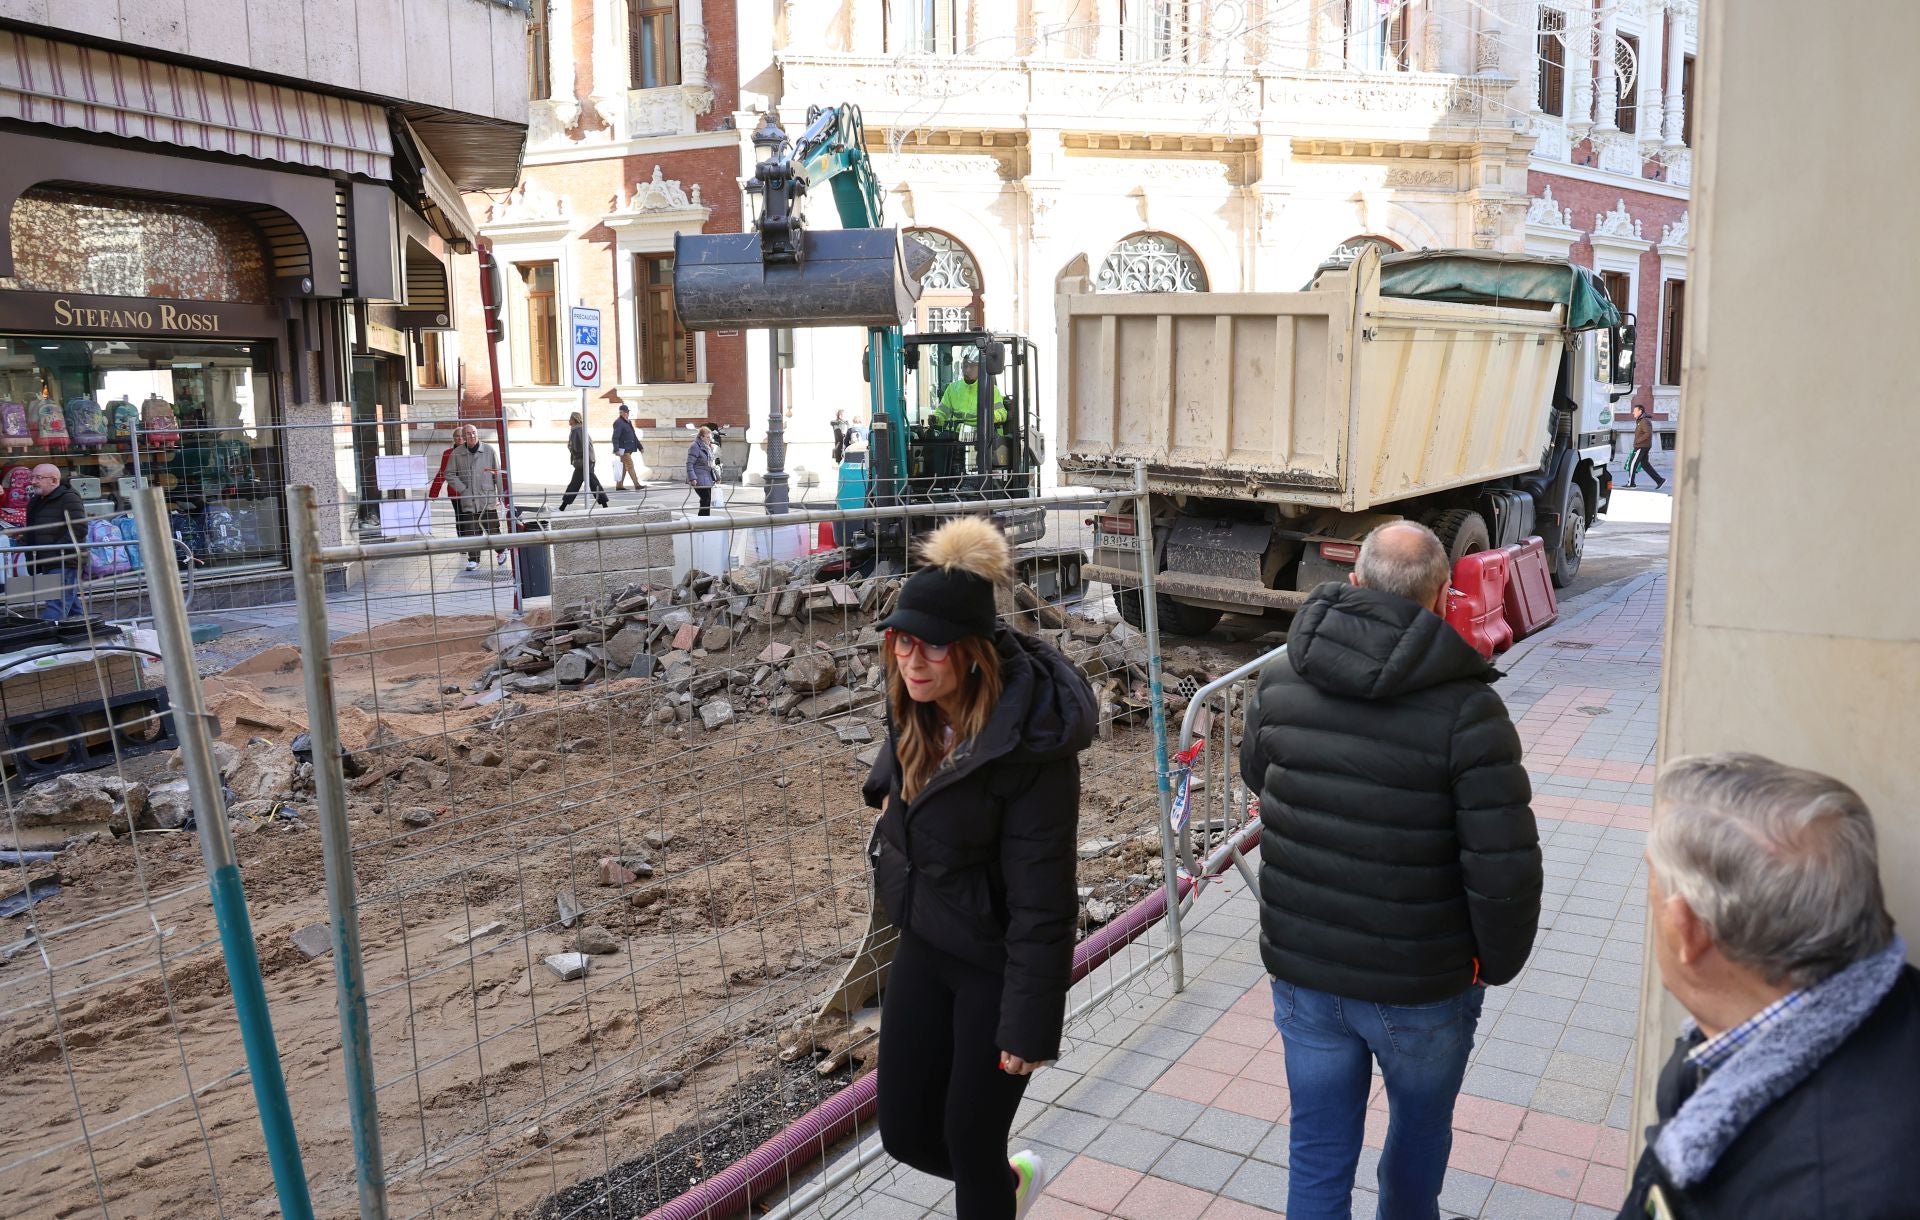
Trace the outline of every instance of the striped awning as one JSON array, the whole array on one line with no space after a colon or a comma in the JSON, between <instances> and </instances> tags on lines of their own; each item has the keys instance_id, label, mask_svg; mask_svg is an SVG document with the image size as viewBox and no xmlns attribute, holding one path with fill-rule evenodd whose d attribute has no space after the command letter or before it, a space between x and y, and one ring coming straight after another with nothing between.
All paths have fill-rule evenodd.
<instances>
[{"instance_id":1,"label":"striped awning","mask_svg":"<svg viewBox=\"0 0 1920 1220\"><path fill-rule=\"evenodd\" d=\"M15 32L0 33L0 118L66 127L262 160L304 165L385 180L391 177L392 142L385 109L376 105L178 66Z\"/></svg>"}]
</instances>

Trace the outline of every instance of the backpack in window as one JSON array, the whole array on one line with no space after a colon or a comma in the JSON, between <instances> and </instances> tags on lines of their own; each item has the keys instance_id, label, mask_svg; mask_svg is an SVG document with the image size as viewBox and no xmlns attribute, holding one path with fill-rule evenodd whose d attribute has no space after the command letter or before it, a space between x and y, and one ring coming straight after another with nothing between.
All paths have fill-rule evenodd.
<instances>
[{"instance_id":1,"label":"backpack in window","mask_svg":"<svg viewBox=\"0 0 1920 1220\"><path fill-rule=\"evenodd\" d=\"M111 443L117 446L130 446L140 423L140 409L126 399L122 398L109 403L107 409L107 429Z\"/></svg>"},{"instance_id":2,"label":"backpack in window","mask_svg":"<svg viewBox=\"0 0 1920 1220\"><path fill-rule=\"evenodd\" d=\"M34 439L40 447L50 452L63 452L69 447L69 441L65 416L59 404L43 396L36 399L28 408L29 422Z\"/></svg>"},{"instance_id":3,"label":"backpack in window","mask_svg":"<svg viewBox=\"0 0 1920 1220\"><path fill-rule=\"evenodd\" d=\"M124 514L111 519L121 539L126 543L125 547L129 569L140 569L143 561L138 541L138 527L132 516Z\"/></svg>"},{"instance_id":4,"label":"backpack in window","mask_svg":"<svg viewBox=\"0 0 1920 1220\"><path fill-rule=\"evenodd\" d=\"M78 448L95 449L107 443L106 418L100 405L94 398L77 396L67 401L64 411L70 443Z\"/></svg>"},{"instance_id":5,"label":"backpack in window","mask_svg":"<svg viewBox=\"0 0 1920 1220\"><path fill-rule=\"evenodd\" d=\"M197 556L206 554L206 538L197 514L186 511L174 511L169 513L169 523L172 534Z\"/></svg>"},{"instance_id":6,"label":"backpack in window","mask_svg":"<svg viewBox=\"0 0 1920 1220\"><path fill-rule=\"evenodd\" d=\"M32 440L26 407L17 401L0 401L0 445L9 451L31 449Z\"/></svg>"},{"instance_id":7,"label":"backpack in window","mask_svg":"<svg viewBox=\"0 0 1920 1220\"><path fill-rule=\"evenodd\" d=\"M128 558L117 526L109 519L96 517L89 522L87 530L88 554L87 570L90 576L105 576L126 572L129 567Z\"/></svg>"},{"instance_id":8,"label":"backpack in window","mask_svg":"<svg viewBox=\"0 0 1920 1220\"><path fill-rule=\"evenodd\" d=\"M171 403L156 394L146 399L141 407L142 429L145 441L150 445L162 447L178 446L181 440L178 421Z\"/></svg>"},{"instance_id":9,"label":"backpack in window","mask_svg":"<svg viewBox=\"0 0 1920 1220\"><path fill-rule=\"evenodd\" d=\"M34 489L32 469L25 465L17 465L8 469L0 479L0 523L8 527L24 526L26 513Z\"/></svg>"}]
</instances>

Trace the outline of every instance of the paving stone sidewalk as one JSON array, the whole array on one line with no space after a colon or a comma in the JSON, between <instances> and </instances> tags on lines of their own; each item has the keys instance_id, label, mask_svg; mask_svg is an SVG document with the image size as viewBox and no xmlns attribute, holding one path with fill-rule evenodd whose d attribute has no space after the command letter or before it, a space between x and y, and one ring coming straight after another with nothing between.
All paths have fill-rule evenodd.
<instances>
[{"instance_id":1,"label":"paving stone sidewalk","mask_svg":"<svg viewBox=\"0 0 1920 1220\"><path fill-rule=\"evenodd\" d=\"M1534 789L1546 878L1541 931L1526 969L1511 985L1490 990L1455 1118L1455 1139L1441 1204L1443 1215L1496 1220L1598 1220L1614 1217L1625 1193L1629 1114L1643 949L1644 845L1650 812L1666 580L1661 573L1631 581L1507 657L1500 687L1519 728ZM1185 941L1189 986L1176 997L1167 985L1132 991L1116 1010L1079 1027L1060 1063L1036 1076L1017 1122L1014 1144L1037 1147L1060 1171L1032 1213L1034 1220L1111 1216L1140 1220L1225 1220L1282 1215L1287 1194L1289 1099L1280 1039L1272 1024L1269 988L1257 953L1256 900L1233 873L1204 895L1189 917ZM948 1184L882 1162L827 1197L817 1214L887 1217L953 1214ZM1373 1217L1375 1168L1386 1129L1385 1100L1377 1077L1354 1194L1354 1216Z\"/></svg>"}]
</instances>

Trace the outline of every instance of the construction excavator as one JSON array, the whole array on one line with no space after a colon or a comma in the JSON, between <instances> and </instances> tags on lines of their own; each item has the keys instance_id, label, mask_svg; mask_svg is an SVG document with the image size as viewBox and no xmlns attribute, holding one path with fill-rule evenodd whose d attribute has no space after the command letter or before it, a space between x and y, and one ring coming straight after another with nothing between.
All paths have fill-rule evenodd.
<instances>
[{"instance_id":1,"label":"construction excavator","mask_svg":"<svg viewBox=\"0 0 1920 1220\"><path fill-rule=\"evenodd\" d=\"M746 189L760 202L753 232L679 235L675 238L674 291L678 319L688 330L860 326L868 330L863 372L870 394L867 506L1015 499L1037 495L1045 442L1040 430L1036 348L1024 336L981 330L906 334L933 251L883 223L882 191L866 150L857 106L811 107L805 130L790 146L770 115L752 139L762 156ZM820 1071L836 1070L877 1036L879 997L898 937L871 893L868 929L851 963L812 1021L782 1037L783 1059L821 1054ZM1045 546L1045 510L1010 507L991 513L1013 546L1020 577L1041 599L1059 600L1082 592L1083 551ZM931 529L936 516L879 521L848 542L848 565L867 572L912 552L910 531ZM841 228L809 229L801 211L810 190L828 188ZM977 374L971 390L952 391L970 364Z\"/></svg>"},{"instance_id":2,"label":"construction excavator","mask_svg":"<svg viewBox=\"0 0 1920 1220\"><path fill-rule=\"evenodd\" d=\"M882 192L867 151L858 107L811 107L805 130L791 145L770 115L752 139L763 155L746 190L759 201L757 223L748 233L680 234L675 238L674 299L680 321L688 330L864 326L868 331L863 371L870 397L866 506L1023 498L1037 494L1045 444L1040 428L1037 350L1025 336L982 330L905 333L935 253L883 222ZM1060 599L1080 593L1082 551L1041 546L1046 524L1042 510L1009 508L992 514L1013 545L1023 580L1043 598ZM938 522L924 517L877 523L849 541L849 564L866 570L910 550L909 530L925 530ZM804 207L810 192L827 188L841 228L816 230L805 224ZM954 390L970 365L978 376L970 389Z\"/></svg>"}]
</instances>

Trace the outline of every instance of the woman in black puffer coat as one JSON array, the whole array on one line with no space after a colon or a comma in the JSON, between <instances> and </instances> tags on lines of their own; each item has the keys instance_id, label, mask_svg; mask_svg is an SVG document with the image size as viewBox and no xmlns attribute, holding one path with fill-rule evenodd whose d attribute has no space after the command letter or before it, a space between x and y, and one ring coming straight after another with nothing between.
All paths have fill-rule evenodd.
<instances>
[{"instance_id":1,"label":"woman in black puffer coat","mask_svg":"<svg viewBox=\"0 0 1920 1220\"><path fill-rule=\"evenodd\" d=\"M935 530L885 626L890 733L864 789L868 804L882 810L870 848L879 898L900 936L883 1003L878 1093L880 1129L888 1154L917 1169L956 1182L955 1207L960 1220L1001 1220L1024 1215L1044 1185L1047 1170L1030 1151L1007 1158L1007 1136L1031 1072L1059 1055L1077 908L1075 882L1079 755L1094 739L1097 709L1086 679L1057 650L996 623L994 587L1011 580L1011 555L1001 533L986 520L962 517Z\"/></svg>"}]
</instances>

